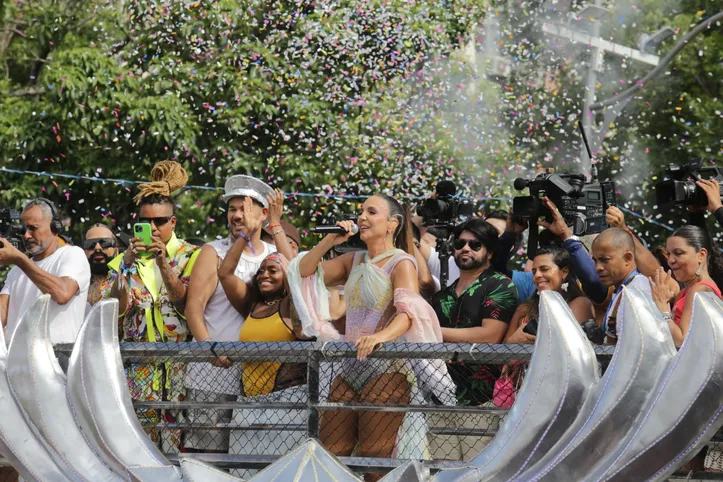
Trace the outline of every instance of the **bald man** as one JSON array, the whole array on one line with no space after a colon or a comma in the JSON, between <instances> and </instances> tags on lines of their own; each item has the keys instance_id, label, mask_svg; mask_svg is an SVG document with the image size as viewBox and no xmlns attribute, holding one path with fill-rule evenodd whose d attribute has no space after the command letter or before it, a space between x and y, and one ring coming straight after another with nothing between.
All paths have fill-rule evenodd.
<instances>
[{"instance_id":1,"label":"bald man","mask_svg":"<svg viewBox=\"0 0 723 482\"><path fill-rule=\"evenodd\" d=\"M118 255L118 242L116 237L112 231L105 225L99 223L92 226L86 233L84 240L83 247L91 269L91 281L87 298L88 306L92 306L101 299L101 291L104 285L109 279L109 269L107 263Z\"/></svg>"},{"instance_id":2,"label":"bald man","mask_svg":"<svg viewBox=\"0 0 723 482\"><path fill-rule=\"evenodd\" d=\"M607 337L617 339L617 332L619 325L616 320L618 315L618 308L621 300L620 295L624 286L634 287L652 298L649 279L638 271L635 255L635 244L631 235L626 230L619 228L611 228L602 232L594 241L592 245L592 256L595 266L595 270L601 283L615 288L613 295L605 315L602 328L606 331Z\"/></svg>"}]
</instances>

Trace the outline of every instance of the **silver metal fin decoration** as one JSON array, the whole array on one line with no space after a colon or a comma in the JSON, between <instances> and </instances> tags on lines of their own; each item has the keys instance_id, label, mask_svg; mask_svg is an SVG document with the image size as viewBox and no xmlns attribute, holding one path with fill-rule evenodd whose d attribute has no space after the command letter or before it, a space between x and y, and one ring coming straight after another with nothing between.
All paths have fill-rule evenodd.
<instances>
[{"instance_id":1,"label":"silver metal fin decoration","mask_svg":"<svg viewBox=\"0 0 723 482\"><path fill-rule=\"evenodd\" d=\"M171 466L171 464L145 433L133 408L120 353L117 327L118 301L113 299L98 302L87 316L75 343L68 367L67 395L77 421L91 446L116 473L126 475L126 467L134 466L151 467Z\"/></svg>"},{"instance_id":2,"label":"silver metal fin decoration","mask_svg":"<svg viewBox=\"0 0 723 482\"><path fill-rule=\"evenodd\" d=\"M288 481L321 482L360 482L360 479L333 455L324 448L317 440L309 439L303 444L279 459L252 478L250 482L284 482Z\"/></svg>"},{"instance_id":3,"label":"silver metal fin decoration","mask_svg":"<svg viewBox=\"0 0 723 482\"><path fill-rule=\"evenodd\" d=\"M398 467L382 478L379 482L427 482L430 478L430 471L420 461L412 460Z\"/></svg>"},{"instance_id":4,"label":"silver metal fin decoration","mask_svg":"<svg viewBox=\"0 0 723 482\"><path fill-rule=\"evenodd\" d=\"M605 374L589 395L578 417L546 456L516 480L533 481L580 482L586 476L600 458L611 452L637 418L652 395L653 388L676 353L669 330L647 296L634 288L624 288L623 298L620 305L621 333L611 362Z\"/></svg>"},{"instance_id":5,"label":"silver metal fin decoration","mask_svg":"<svg viewBox=\"0 0 723 482\"><path fill-rule=\"evenodd\" d=\"M25 419L22 411L12 396L10 387L6 375L7 350L3 330L0 328L0 415L0 451L26 482L63 482L71 480L68 476L72 476L73 471L67 464L59 465L56 460L62 462L58 454L41 439L35 436L30 426ZM30 317L45 316L49 297L45 296L38 299L29 309L25 316Z\"/></svg>"},{"instance_id":6,"label":"silver metal fin decoration","mask_svg":"<svg viewBox=\"0 0 723 482\"><path fill-rule=\"evenodd\" d=\"M513 405L494 439L468 464L474 467L439 472L433 480L437 482L505 480L520 474L527 467L538 461L557 441L575 419L592 388L599 380L597 361L594 350L566 302L561 295L553 291L544 291L540 297L538 334L534 351L526 377Z\"/></svg>"},{"instance_id":7,"label":"silver metal fin decoration","mask_svg":"<svg viewBox=\"0 0 723 482\"><path fill-rule=\"evenodd\" d=\"M184 477L183 477L179 469L172 466L155 466L153 467L128 467L126 470L131 482L191 482Z\"/></svg>"},{"instance_id":8,"label":"silver metal fin decoration","mask_svg":"<svg viewBox=\"0 0 723 482\"><path fill-rule=\"evenodd\" d=\"M243 480L235 477L211 465L206 464L196 459L190 458L183 458L181 461L181 468L184 478L188 482L243 482Z\"/></svg>"},{"instance_id":9,"label":"silver metal fin decoration","mask_svg":"<svg viewBox=\"0 0 723 482\"><path fill-rule=\"evenodd\" d=\"M630 436L616 451L617 459L609 459L603 476L599 472L592 474L589 480L612 480L616 481L639 480L665 481L678 467L690 461L723 424L723 389L723 302L710 293L695 294L693 315L689 331L683 344L670 368L659 381L653 398L646 408L640 422L630 429Z\"/></svg>"},{"instance_id":10,"label":"silver metal fin decoration","mask_svg":"<svg viewBox=\"0 0 723 482\"><path fill-rule=\"evenodd\" d=\"M49 319L54 319L57 313L48 302L48 294L35 301L44 304L44 309L32 312L39 316L26 316L19 323L15 331L8 351L7 374L13 395L36 431L38 437L42 437L58 454L64 463L70 466L74 472L72 480L95 482L106 482L123 480L112 472L94 452L85 439L76 423L68 402L66 392L66 380L55 356L49 337Z\"/></svg>"}]
</instances>

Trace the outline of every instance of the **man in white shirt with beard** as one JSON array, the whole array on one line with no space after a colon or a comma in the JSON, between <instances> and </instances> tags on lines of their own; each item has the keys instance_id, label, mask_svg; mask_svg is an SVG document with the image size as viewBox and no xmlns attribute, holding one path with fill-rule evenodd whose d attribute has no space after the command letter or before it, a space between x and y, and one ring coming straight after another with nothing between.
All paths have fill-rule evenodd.
<instances>
[{"instance_id":1,"label":"man in white shirt with beard","mask_svg":"<svg viewBox=\"0 0 723 482\"><path fill-rule=\"evenodd\" d=\"M231 232L227 238L210 242L203 247L192 272L189 284L185 314L195 341L208 342L239 341L239 335L244 319L229 302L218 279L218 267L236 239L245 236L243 204L246 197L253 199L253 209L259 210L263 219L268 220L268 227L281 253L289 258L293 257L290 246L280 225L280 220L283 209L283 193L273 190L263 182L250 176L234 175L227 180L223 200L228 203L227 217ZM188 389L189 400L194 402L215 403L235 401L240 391L241 363L232 363L227 357L220 357L212 363L191 363L188 368L185 384ZM257 271L261 263L268 255L277 250L275 246L261 240L261 229L248 240L249 244L242 255L235 272L240 279L249 282ZM187 431L184 446L188 451L227 453L229 448L229 432L214 430L195 429ZM230 423L232 415L232 410L189 409L189 422L207 424Z\"/></svg>"},{"instance_id":2,"label":"man in white shirt with beard","mask_svg":"<svg viewBox=\"0 0 723 482\"><path fill-rule=\"evenodd\" d=\"M58 315L50 321L50 338L53 343L73 343L83 323L87 295L90 279L90 269L83 250L78 247L65 245L58 235L62 227L57 211L53 203L43 198L38 198L27 203L20 218L25 227L23 240L28 256L11 244L8 240L0 238L0 265L4 266L15 265L8 274L0 296L0 316L6 332L6 341L10 341L19 321L36 299L43 294L50 294L50 308Z\"/></svg>"}]
</instances>

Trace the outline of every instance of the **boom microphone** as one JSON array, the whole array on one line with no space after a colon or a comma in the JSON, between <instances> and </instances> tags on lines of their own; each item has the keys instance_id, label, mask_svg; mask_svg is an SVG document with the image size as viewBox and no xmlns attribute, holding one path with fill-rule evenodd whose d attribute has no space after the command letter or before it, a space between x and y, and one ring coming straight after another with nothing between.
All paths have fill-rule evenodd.
<instances>
[{"instance_id":1,"label":"boom microphone","mask_svg":"<svg viewBox=\"0 0 723 482\"><path fill-rule=\"evenodd\" d=\"M349 232L344 228L340 226L332 225L322 225L320 226L316 226L311 228L311 232L319 234L341 234L345 235ZM353 234L357 234L359 230L358 226L355 223L352 227L351 232Z\"/></svg>"}]
</instances>

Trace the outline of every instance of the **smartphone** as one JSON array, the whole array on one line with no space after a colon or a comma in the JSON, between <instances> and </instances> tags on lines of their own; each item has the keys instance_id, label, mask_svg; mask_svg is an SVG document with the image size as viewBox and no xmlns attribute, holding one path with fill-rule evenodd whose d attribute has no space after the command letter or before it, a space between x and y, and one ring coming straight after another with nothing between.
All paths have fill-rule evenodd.
<instances>
[{"instance_id":1,"label":"smartphone","mask_svg":"<svg viewBox=\"0 0 723 482\"><path fill-rule=\"evenodd\" d=\"M529 322L527 323L523 329L523 332L533 336L537 336L538 325L538 321L535 317Z\"/></svg>"},{"instance_id":2,"label":"smartphone","mask_svg":"<svg viewBox=\"0 0 723 482\"><path fill-rule=\"evenodd\" d=\"M152 243L152 228L150 223L135 223L133 229L134 237L139 238L144 244L149 245ZM146 256L149 254L145 251L139 251L139 255Z\"/></svg>"}]
</instances>

